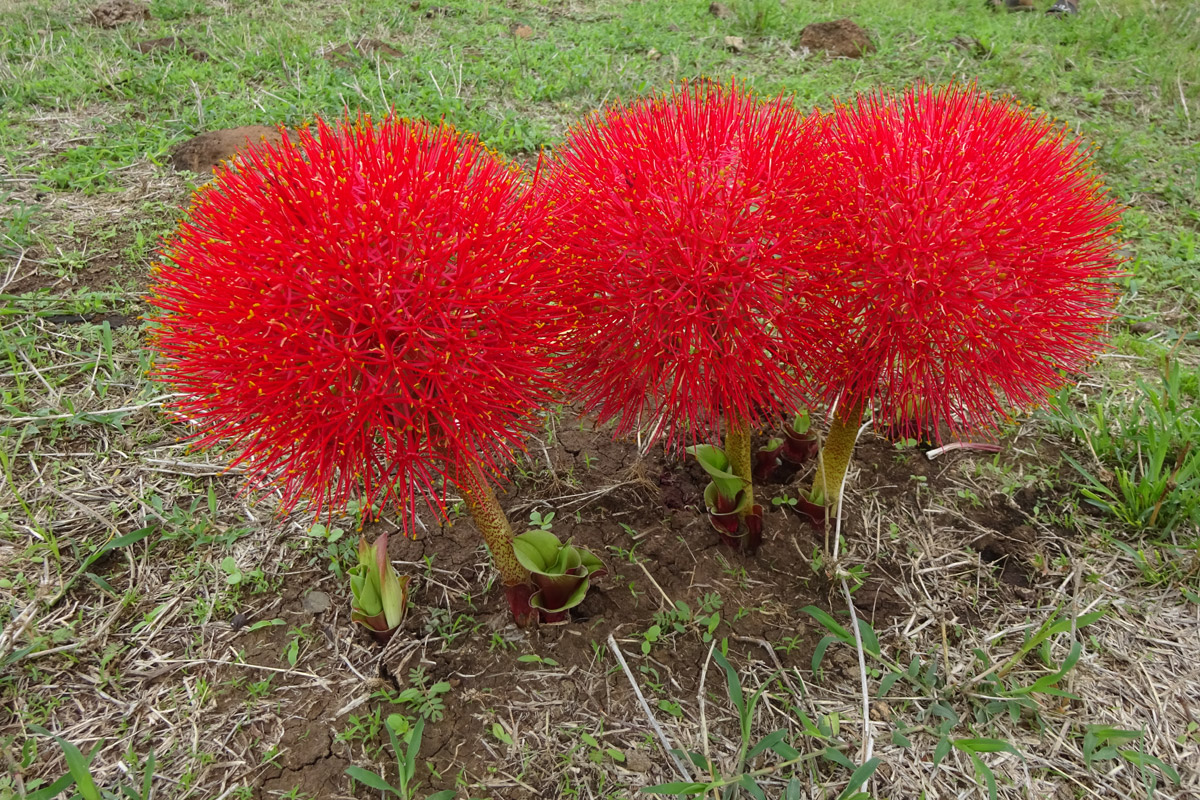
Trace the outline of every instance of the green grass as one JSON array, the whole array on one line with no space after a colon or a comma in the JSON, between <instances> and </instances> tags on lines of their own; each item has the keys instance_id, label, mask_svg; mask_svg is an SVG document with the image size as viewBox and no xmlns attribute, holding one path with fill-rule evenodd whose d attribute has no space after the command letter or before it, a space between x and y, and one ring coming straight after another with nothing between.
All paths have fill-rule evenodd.
<instances>
[{"instance_id":1,"label":"green grass","mask_svg":"<svg viewBox=\"0 0 1200 800\"><path fill-rule=\"evenodd\" d=\"M204 677L171 672L153 710L187 734L159 748L119 723L74 747L129 737L130 785L153 750L166 796L206 796L216 771L210 738L265 736L263 721L301 694L274 672L237 671L247 646L241 639L220 650L212 626L248 609L266 609L244 635L284 669L308 670L322 631L272 619L288 571L309 570L332 585L353 553L352 518L343 537L248 506L232 476L186 454L176 440L185 430L157 412L164 389L145 378L149 362L138 317L158 240L177 223L194 183L170 170L171 148L204 130L254 124L297 126L359 112L445 120L526 164L543 148L553 148L572 122L604 105L700 78L743 80L765 94L791 94L804 109L873 89L970 79L1045 112L1094 142L1096 163L1124 204L1128 260L1109 352L1085 383L1031 423L1038 457L967 460L958 485L919 475L922 505L941 504L963 519L1025 490L1055 497L1033 513L1034 523L1089 544L1034 556L1047 569L1078 569L1089 587L1117 580L1090 570L1128 568L1142 589L1197 603L1195 476L1171 483L1175 463L1200 464L1195 445L1200 382L1200 7L1188 2L1086 1L1077 19L993 13L976 0L731 0L728 20L711 15L706 2L487 2L480 0L307 2L278 0L154 0L151 21L104 31L86 23L90 2L33 0L0 8L0 609L0 626L15 625L25 608L37 612L13 653L0 653L0 707L19 709L0 723L0 762L21 767L0 778L0 796L52 780L68 771L57 743L28 731L76 713L59 685L76 679L132 704L122 688L164 652L222 662ZM1003 637L986 638L992 608L963 601L976 628L961 618L926 651L906 654L903 663L940 664L924 685L911 674L895 728L916 743L967 742L946 756L969 782L978 756L968 743L1004 735L987 698L954 694L965 670L1004 660ZM745 608L698 587L692 602L627 635L626 652L660 659L682 639L721 638ZM804 25L848 16L868 30L878 50L862 60L830 60L797 48ZM837 757L854 739L831 731L858 711L851 702L779 742L818 739L837 747L811 777L836 797L852 774ZM564 725L562 786L609 778L609 737L589 743ZM378 705L360 708L344 733L392 782L395 770ZM429 613L427 631L449 649L489 640L485 615L438 607ZM757 741L740 725L755 712L733 702L741 661L712 666L710 709L732 721L743 752ZM638 673L663 718L686 723L696 698L669 684L667 671L646 661ZM1088 768L1103 748L1136 739L1102 711L1087 707L1071 725L1072 739L1089 737ZM1027 678L1056 673L1075 647L1084 647L1081 671L1101 646L1071 631ZM916 556L924 545L907 519L880 519L895 561ZM402 55L323 58L333 48L365 36L385 41ZM432 678L412 681L406 714L433 710L444 692ZM954 738L932 705L942 699L978 727L973 738ZM198 62L179 49L139 54L135 42L177 36L210 56ZM730 562L724 586L731 592L754 586L755 569ZM189 730L191 718L228 709L229 731ZM1111 758L1151 764L1149 733ZM806 707L771 677L767 705ZM491 643L519 669L525 648L491 633ZM639 551L612 548L611 562L654 567ZM787 656L801 640L794 629L771 640ZM1157 404L1166 358L1174 369L1166 403ZM113 540L146 526L155 534L123 547ZM1082 466L1086 478L1055 457L1062 448ZM280 755L246 746L254 764ZM727 49L724 36L744 37L744 52ZM114 764L112 745L89 764ZM523 769L540 756L518 748ZM734 762L725 776L750 769Z\"/></svg>"}]
</instances>

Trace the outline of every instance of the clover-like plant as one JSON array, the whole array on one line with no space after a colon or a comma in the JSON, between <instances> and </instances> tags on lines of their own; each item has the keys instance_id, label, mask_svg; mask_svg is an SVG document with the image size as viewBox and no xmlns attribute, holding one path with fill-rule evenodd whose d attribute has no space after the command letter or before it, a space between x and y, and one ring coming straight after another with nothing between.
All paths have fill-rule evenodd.
<instances>
[{"instance_id":1,"label":"clover-like plant","mask_svg":"<svg viewBox=\"0 0 1200 800\"><path fill-rule=\"evenodd\" d=\"M552 623L566 620L570 609L582 602L593 578L599 578L608 571L603 563L589 551L561 541L556 535L546 530L532 530L514 537L514 546L517 559L529 571L536 590L530 599L530 604L538 611L543 622Z\"/></svg>"},{"instance_id":2,"label":"clover-like plant","mask_svg":"<svg viewBox=\"0 0 1200 800\"><path fill-rule=\"evenodd\" d=\"M351 620L363 624L377 641L385 644L402 622L407 610L410 576L400 576L392 565L387 555L388 533L382 533L373 544L368 544L364 537L360 537L358 548L358 563L349 571L353 601Z\"/></svg>"},{"instance_id":3,"label":"clover-like plant","mask_svg":"<svg viewBox=\"0 0 1200 800\"><path fill-rule=\"evenodd\" d=\"M549 207L552 259L564 277L559 297L577 316L563 340L569 355L563 382L602 421L616 420L617 433L643 428L652 442L663 438L671 445L705 442L721 435L732 473L744 481L745 502L738 505L749 526L761 526L762 507L754 502L750 438L759 421L796 411L798 388L792 369L804 348L814 310L792 296L814 228L811 197L820 177L819 121L801 116L787 101L762 101L743 88L707 83L600 112L570 131L539 191Z\"/></svg>"},{"instance_id":4,"label":"clover-like plant","mask_svg":"<svg viewBox=\"0 0 1200 800\"><path fill-rule=\"evenodd\" d=\"M447 483L460 492L487 542L518 620L530 617L528 573L514 555L511 530L490 485L536 425L550 385L546 370L556 349L558 305L546 293L553 266L534 254L545 220L516 169L501 162L475 140L444 125L361 117L330 126L323 122L226 166L195 195L187 217L167 241L154 275L151 302L158 310L150 340L157 355L156 375L180 393L174 412L197 426L196 446L226 445L253 485L277 489L285 510L307 498L318 515L357 499L366 507L395 506L404 530L411 530L418 498L440 515Z\"/></svg>"},{"instance_id":5,"label":"clover-like plant","mask_svg":"<svg viewBox=\"0 0 1200 800\"><path fill-rule=\"evenodd\" d=\"M1112 317L1119 208L1095 175L1085 146L1064 129L1010 102L991 97L973 87L915 88L899 96L878 92L837 108L828 122L829 183L823 195L837 228L810 252L811 284L798 294L818 294L834 304L833 323L803 360L836 408L820 457L811 499L835 509L864 411L871 409L894 435L917 437L944 430L990 429L1012 409L1036 404L1095 357L1105 325Z\"/></svg>"}]
</instances>

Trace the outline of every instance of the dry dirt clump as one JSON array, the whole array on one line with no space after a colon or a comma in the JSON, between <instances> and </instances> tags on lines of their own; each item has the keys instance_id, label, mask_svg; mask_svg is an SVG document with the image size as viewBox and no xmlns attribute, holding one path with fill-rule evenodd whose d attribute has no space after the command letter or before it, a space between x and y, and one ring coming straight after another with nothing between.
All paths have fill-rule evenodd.
<instances>
[{"instance_id":1,"label":"dry dirt clump","mask_svg":"<svg viewBox=\"0 0 1200 800\"><path fill-rule=\"evenodd\" d=\"M326 60L342 66L352 66L354 56L369 57L373 55L388 58L402 58L404 54L393 46L381 40L368 37L364 37L355 41L339 45L325 52L322 57Z\"/></svg>"},{"instance_id":2,"label":"dry dirt clump","mask_svg":"<svg viewBox=\"0 0 1200 800\"><path fill-rule=\"evenodd\" d=\"M722 3L714 2L709 5L709 13L716 18L728 20L735 19L736 15L730 7Z\"/></svg>"},{"instance_id":3,"label":"dry dirt clump","mask_svg":"<svg viewBox=\"0 0 1200 800\"><path fill-rule=\"evenodd\" d=\"M90 21L95 26L104 29L113 29L131 23L142 21L147 21L151 18L149 6L136 0L109 0L92 9L90 13Z\"/></svg>"},{"instance_id":4,"label":"dry dirt clump","mask_svg":"<svg viewBox=\"0 0 1200 800\"><path fill-rule=\"evenodd\" d=\"M177 48L182 50L195 61L208 61L209 55L203 51L193 47L178 37L162 37L153 39L141 41L134 44L133 48L139 52L145 54L158 51L169 51Z\"/></svg>"},{"instance_id":5,"label":"dry dirt clump","mask_svg":"<svg viewBox=\"0 0 1200 800\"><path fill-rule=\"evenodd\" d=\"M823 51L832 56L848 58L859 58L876 51L876 47L865 30L848 18L833 21L810 24L802 30L799 45L813 52Z\"/></svg>"},{"instance_id":6,"label":"dry dirt clump","mask_svg":"<svg viewBox=\"0 0 1200 800\"><path fill-rule=\"evenodd\" d=\"M177 170L186 170L202 175L209 174L222 163L248 147L255 147L262 143L277 144L284 138L278 129L263 126L253 125L205 132L176 146L171 153L171 164Z\"/></svg>"}]
</instances>

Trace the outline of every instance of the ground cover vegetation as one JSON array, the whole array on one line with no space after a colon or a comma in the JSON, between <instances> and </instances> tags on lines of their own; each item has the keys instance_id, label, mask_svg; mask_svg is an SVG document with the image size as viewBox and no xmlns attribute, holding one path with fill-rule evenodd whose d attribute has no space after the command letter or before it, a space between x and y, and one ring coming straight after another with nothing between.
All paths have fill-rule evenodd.
<instances>
[{"instance_id":1,"label":"ground cover vegetation","mask_svg":"<svg viewBox=\"0 0 1200 800\"><path fill-rule=\"evenodd\" d=\"M1196 253L1200 20L1189 6L1127 0L1091 5L1073 19L1004 14L960 3L354 3L23 3L0 10L0 239L5 357L0 447L0 797L626 797L638 794L723 797L1200 797L1200 682L1193 655L1200 644L1200 387ZM1052 116L1086 139L1122 213L1115 295L1074 304L1068 291L1029 308L1029 325L986 338L971 306L881 315L871 303L844 315L865 328L823 357L824 383L855 387L834 413L779 405L780 373L754 363L750 393L737 395L738 365L657 407L632 394L648 363L618 363L626 326L675 324L580 246L526 259L524 240L635 242L641 215L561 215L572 193L654 200L631 172L658 169L637 139L567 125L611 103L738 78L767 100L783 92L802 114L879 89L968 80ZM459 255L499 254L526 291L493 277L487 297L504 311L461 378L496 404L421 409L422 419L394 420L389 456L358 475L370 491L318 490L365 446L355 420L380 410L374 365L340 388L344 424L303 463L188 396L151 348L194 356L192 332L143 322L189 302L222 304L239 279L236 256L189 297L151 292L160 243L184 218L229 220L216 194L188 195L212 177L195 134L243 125L302 126L393 109L429 128L354 128L368 143L450 123L494 150L443 137L445 164L470 163L472 209L522 222L483 233ZM1081 248L1048 234L1095 229L1112 219L1096 196L1047 191L1050 209L1009 203L1004 223L967 224L944 193L917 211L934 264L963 229L994 241L1041 280L1068 274ZM842 105L836 129L864 189L835 216L869 232L829 257L888 294L887 251L877 249L908 174L887 159L887 99ZM571 329L593 392L579 403L544 405L540 349L518 334L528 313L549 337L560 305L536 302L545 264L576 277L585 297L617 297ZM219 428L292 470L268 491L244 492L260 462L188 447L179 437ZM985 179L1030 151L1000 112L973 142L963 168ZM999 419L994 437L939 428L947 421L987 419L1008 408L977 387L1000 383L1003 397L1030 402L1061 382L1049 366L1071 371L1037 412ZM450 353L487 309L451 284L414 280L413 298L435 290L462 332L434 345ZM548 220L498 158L511 159L555 188ZM844 493L812 466L817 445L844 451L849 466ZM708 517L723 481L740 523L718 535ZM692 428L725 433L725 454L680 448ZM1053 146L1033 160L1030 184L1046 188L1056 176ZM269 322L231 325L246 351L271 337ZM342 152L326 146L329 159L292 159L293 169L333 174ZM351 242L358 222L395 226L395 219L343 212L340 237ZM806 27L848 16L857 23L848 52L827 37L850 26ZM293 314L286 332L319 345L316 321ZM586 172L599 155L622 167L626 185ZM411 430L453 431L462 436L425 451ZM237 361L237 348L209 347L213 376ZM939 392L923 359L957 367ZM1086 366L1087 342L1102 332L1112 348ZM434 185L422 203L434 217L451 201ZM833 510L824 529L810 521L814 498ZM255 194L270 207L269 155ZM1022 362L1021 383L1007 383L999 363ZM368 286L352 313L373 324ZM795 284L760 290L762 309ZM975 356L955 363L949 343L964 342ZM412 385L439 379L425 364ZM267 258L292 253L261 240Z\"/></svg>"}]
</instances>

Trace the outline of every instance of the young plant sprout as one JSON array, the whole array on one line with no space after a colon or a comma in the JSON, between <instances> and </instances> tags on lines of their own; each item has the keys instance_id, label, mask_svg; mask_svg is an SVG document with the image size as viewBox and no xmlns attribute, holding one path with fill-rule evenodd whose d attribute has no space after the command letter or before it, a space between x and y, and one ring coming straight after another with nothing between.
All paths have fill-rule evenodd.
<instances>
[{"instance_id":1,"label":"young plant sprout","mask_svg":"<svg viewBox=\"0 0 1200 800\"><path fill-rule=\"evenodd\" d=\"M349 570L353 600L351 620L363 624L377 641L385 643L389 640L401 623L407 611L409 576L399 576L387 556L388 533L382 533L373 544L368 545L365 538L360 538L357 565Z\"/></svg>"},{"instance_id":2,"label":"young plant sprout","mask_svg":"<svg viewBox=\"0 0 1200 800\"><path fill-rule=\"evenodd\" d=\"M566 621L569 610L582 602L590 585L590 579L600 577L608 571L603 563L589 551L560 541L551 531L538 529L515 536L514 544L516 555L521 564L530 571L536 590L530 600L532 607L538 610L542 621L547 623Z\"/></svg>"},{"instance_id":3,"label":"young plant sprout","mask_svg":"<svg viewBox=\"0 0 1200 800\"><path fill-rule=\"evenodd\" d=\"M830 185L825 196L839 229L812 252L812 278L820 283L804 290L820 294L838 307L840 324L808 351L804 362L837 408L820 456L811 499L835 509L864 411L870 409L896 435L917 438L938 430L989 429L1011 409L1036 404L1095 357L1105 325L1112 316L1119 208L1094 174L1084 144L1050 121L970 87L918 88L899 97L878 93L837 108L829 121Z\"/></svg>"},{"instance_id":4,"label":"young plant sprout","mask_svg":"<svg viewBox=\"0 0 1200 800\"><path fill-rule=\"evenodd\" d=\"M785 424L782 430L782 436L773 437L762 447L756 451L754 474L756 480L765 481L781 464L804 465L816 455L818 447L817 437L811 432L811 419L808 411L804 410L797 414L792 421Z\"/></svg>"},{"instance_id":5,"label":"young plant sprout","mask_svg":"<svg viewBox=\"0 0 1200 800\"><path fill-rule=\"evenodd\" d=\"M704 84L598 113L570 131L540 191L550 208L553 259L564 278L561 300L578 314L564 341L570 354L565 383L601 421L616 420L618 434L643 427L651 442L662 439L675 446L715 438L722 428L731 472L743 481L745 498L737 504L750 531L761 531L762 507L754 502L750 436L759 421L795 411L797 388L791 369L805 348L805 313L791 297L810 230L812 187L819 183L818 122L804 119L784 100L762 101L741 87Z\"/></svg>"},{"instance_id":6,"label":"young plant sprout","mask_svg":"<svg viewBox=\"0 0 1200 800\"><path fill-rule=\"evenodd\" d=\"M704 500L710 521L723 542L734 549L743 549L752 555L761 544L761 524L752 526L746 531L741 530L740 519L747 514L753 499L748 482L733 472L730 460L722 449L706 443L686 448L687 452L695 457L712 480L705 487ZM761 523L761 511L756 515Z\"/></svg>"},{"instance_id":7,"label":"young plant sprout","mask_svg":"<svg viewBox=\"0 0 1200 800\"><path fill-rule=\"evenodd\" d=\"M393 505L405 530L411 530L418 497L440 515L445 484L458 488L487 543L518 619L529 619L529 574L513 553L513 534L489 485L537 423L549 387L546 372L557 335L558 306L547 299L552 267L533 255L545 222L516 171L452 128L390 118L378 123L364 117L330 126L324 122L226 167L195 196L188 216L165 245L152 290L156 374L182 395L174 410L199 428L197 446L224 445L255 486L277 489L285 510L310 499L317 514L359 499L367 507Z\"/></svg>"}]
</instances>

